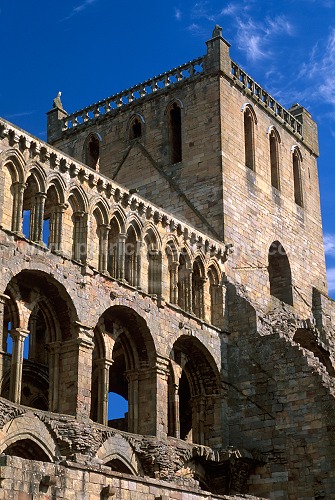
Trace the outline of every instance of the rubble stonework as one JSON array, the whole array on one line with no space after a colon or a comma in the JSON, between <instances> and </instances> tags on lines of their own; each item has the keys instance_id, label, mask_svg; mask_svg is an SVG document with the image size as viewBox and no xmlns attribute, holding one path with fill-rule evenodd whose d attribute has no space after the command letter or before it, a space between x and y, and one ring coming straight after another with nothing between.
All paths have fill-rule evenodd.
<instances>
[{"instance_id":1,"label":"rubble stonework","mask_svg":"<svg viewBox=\"0 0 335 500\"><path fill-rule=\"evenodd\" d=\"M135 500L312 499L331 498L335 490L334 395L334 302L327 295L317 170L318 143L316 125L309 113L297 103L287 111L230 58L229 45L216 25L204 56L69 115L64 109L59 92L48 115L48 144L0 118L0 322L0 499L92 499L111 498ZM123 418L109 419L109 392L125 397L129 409Z\"/></svg>"}]
</instances>

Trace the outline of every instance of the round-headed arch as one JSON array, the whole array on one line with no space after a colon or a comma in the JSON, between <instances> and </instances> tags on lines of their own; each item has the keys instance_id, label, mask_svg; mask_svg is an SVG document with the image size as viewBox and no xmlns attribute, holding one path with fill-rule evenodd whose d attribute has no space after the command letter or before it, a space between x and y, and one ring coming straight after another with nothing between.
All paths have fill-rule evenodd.
<instances>
[{"instance_id":1,"label":"round-headed arch","mask_svg":"<svg viewBox=\"0 0 335 500\"><path fill-rule=\"evenodd\" d=\"M48 327L50 337L49 341L64 340L72 337L72 327L75 321L78 321L77 311L71 298L64 286L53 277L43 271L37 270L29 270L25 269L16 274L8 283L4 293L10 297L7 303L9 314L14 327L23 327L19 304L25 304L25 310L33 311L36 306L38 306Z\"/></svg>"}]
</instances>

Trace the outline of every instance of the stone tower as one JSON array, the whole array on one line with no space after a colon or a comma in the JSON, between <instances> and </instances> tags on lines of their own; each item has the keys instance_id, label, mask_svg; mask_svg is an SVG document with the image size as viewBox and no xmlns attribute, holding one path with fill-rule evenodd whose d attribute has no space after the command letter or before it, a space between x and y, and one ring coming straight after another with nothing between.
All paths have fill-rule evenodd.
<instances>
[{"instance_id":1,"label":"stone tower","mask_svg":"<svg viewBox=\"0 0 335 500\"><path fill-rule=\"evenodd\" d=\"M1 335L0 498L127 499L133 500L242 498L243 492L261 498L330 498L335 488L332 422L334 415L334 303L327 295L317 170L318 143L317 128L308 111L296 103L287 111L232 60L220 27L216 25L204 56L68 115L58 94L48 115L48 143L44 143L6 121L0 120L0 183ZM111 395L121 395L127 402L127 413L121 418L110 418Z\"/></svg>"}]
</instances>

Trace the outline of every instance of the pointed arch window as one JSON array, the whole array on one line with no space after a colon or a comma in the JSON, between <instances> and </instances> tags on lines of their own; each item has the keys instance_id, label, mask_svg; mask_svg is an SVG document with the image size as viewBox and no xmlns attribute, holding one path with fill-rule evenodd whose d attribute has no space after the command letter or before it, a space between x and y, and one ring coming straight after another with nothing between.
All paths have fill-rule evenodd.
<instances>
[{"instance_id":1,"label":"pointed arch window","mask_svg":"<svg viewBox=\"0 0 335 500\"><path fill-rule=\"evenodd\" d=\"M270 159L271 175L271 185L275 188L279 190L280 188L280 184L279 161L279 151L280 137L276 129L272 128L270 129L269 136Z\"/></svg>"},{"instance_id":2,"label":"pointed arch window","mask_svg":"<svg viewBox=\"0 0 335 500\"><path fill-rule=\"evenodd\" d=\"M168 114L169 122L170 148L171 163L178 163L182 161L182 134L181 111L181 107L177 102L173 102L173 103L169 110L169 116Z\"/></svg>"},{"instance_id":3,"label":"pointed arch window","mask_svg":"<svg viewBox=\"0 0 335 500\"><path fill-rule=\"evenodd\" d=\"M192 280L192 310L195 315L200 318L204 318L204 284L206 280L204 274L204 269L201 260L198 258L196 258L193 265Z\"/></svg>"},{"instance_id":4,"label":"pointed arch window","mask_svg":"<svg viewBox=\"0 0 335 500\"><path fill-rule=\"evenodd\" d=\"M141 116L139 115L135 115L130 119L129 128L129 140L140 139L138 138L142 137L143 131L143 120Z\"/></svg>"},{"instance_id":5,"label":"pointed arch window","mask_svg":"<svg viewBox=\"0 0 335 500\"><path fill-rule=\"evenodd\" d=\"M293 173L294 191L294 195L295 203L303 208L303 200L302 185L301 170L301 166L302 158L301 153L298 147L294 147L292 151L292 161Z\"/></svg>"},{"instance_id":6,"label":"pointed arch window","mask_svg":"<svg viewBox=\"0 0 335 500\"><path fill-rule=\"evenodd\" d=\"M245 160L245 165L249 168L254 171L255 169L255 145L254 128L256 123L256 117L254 112L250 105L246 105L242 107L242 111L244 111L244 138Z\"/></svg>"},{"instance_id":7,"label":"pointed arch window","mask_svg":"<svg viewBox=\"0 0 335 500\"><path fill-rule=\"evenodd\" d=\"M91 134L87 139L84 146L84 160L87 166L97 171L99 166L100 152L100 145L101 139L98 134Z\"/></svg>"}]
</instances>

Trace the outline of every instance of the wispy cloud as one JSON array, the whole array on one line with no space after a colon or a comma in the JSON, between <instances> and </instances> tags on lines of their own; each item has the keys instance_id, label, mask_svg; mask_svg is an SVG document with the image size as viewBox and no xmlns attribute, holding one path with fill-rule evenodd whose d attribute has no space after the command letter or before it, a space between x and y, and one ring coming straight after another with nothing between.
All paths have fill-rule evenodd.
<instances>
[{"instance_id":1,"label":"wispy cloud","mask_svg":"<svg viewBox=\"0 0 335 500\"><path fill-rule=\"evenodd\" d=\"M193 34L197 36L201 36L202 37L206 36L207 32L204 27L199 24L195 23L193 23L188 26L187 25L187 30L191 32Z\"/></svg>"},{"instance_id":2,"label":"wispy cloud","mask_svg":"<svg viewBox=\"0 0 335 500\"><path fill-rule=\"evenodd\" d=\"M294 32L293 26L285 16L278 16L274 18L267 18L261 22L257 22L250 18L240 17L236 19L238 27L237 36L237 40L238 48L246 53L248 58L254 61L265 58L270 58L272 55L272 51L271 46L274 38L281 35L292 36Z\"/></svg>"},{"instance_id":3,"label":"wispy cloud","mask_svg":"<svg viewBox=\"0 0 335 500\"><path fill-rule=\"evenodd\" d=\"M85 0L85 1L73 8L69 15L62 19L61 21L65 21L68 20L77 14L83 11L87 8L92 4L98 1L99 0Z\"/></svg>"},{"instance_id":4,"label":"wispy cloud","mask_svg":"<svg viewBox=\"0 0 335 500\"><path fill-rule=\"evenodd\" d=\"M335 71L335 28L333 28L324 44L319 42L313 48L308 62L303 64L300 73L300 77L303 77L310 81L312 86L317 85L318 89L314 96L317 100L321 95L323 100L335 106L335 81L334 77Z\"/></svg>"},{"instance_id":5,"label":"wispy cloud","mask_svg":"<svg viewBox=\"0 0 335 500\"><path fill-rule=\"evenodd\" d=\"M329 292L334 292L335 290L335 268L328 268L327 270L327 274L328 286Z\"/></svg>"},{"instance_id":6,"label":"wispy cloud","mask_svg":"<svg viewBox=\"0 0 335 500\"><path fill-rule=\"evenodd\" d=\"M182 17L182 13L180 9L179 8L175 8L175 18L179 21L180 21Z\"/></svg>"},{"instance_id":7,"label":"wispy cloud","mask_svg":"<svg viewBox=\"0 0 335 500\"><path fill-rule=\"evenodd\" d=\"M8 119L21 118L19 117L29 116L35 113L35 111L23 111L21 112L10 114L5 115L5 118Z\"/></svg>"},{"instance_id":8,"label":"wispy cloud","mask_svg":"<svg viewBox=\"0 0 335 500\"><path fill-rule=\"evenodd\" d=\"M231 3L229 4L221 10L220 15L221 16L230 16L234 15L238 12L239 8L239 7L238 3Z\"/></svg>"},{"instance_id":9,"label":"wispy cloud","mask_svg":"<svg viewBox=\"0 0 335 500\"><path fill-rule=\"evenodd\" d=\"M324 237L324 244L325 254L332 257L335 257L335 234L325 234Z\"/></svg>"},{"instance_id":10,"label":"wispy cloud","mask_svg":"<svg viewBox=\"0 0 335 500\"><path fill-rule=\"evenodd\" d=\"M202 18L212 22L214 22L216 18L215 12L214 14L208 1L199 1L201 2L196 2L193 7L191 13L191 17L195 19L200 19Z\"/></svg>"}]
</instances>

